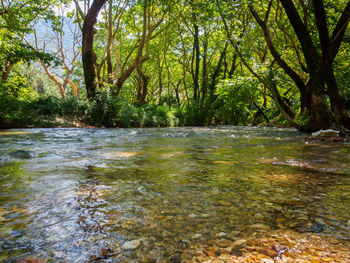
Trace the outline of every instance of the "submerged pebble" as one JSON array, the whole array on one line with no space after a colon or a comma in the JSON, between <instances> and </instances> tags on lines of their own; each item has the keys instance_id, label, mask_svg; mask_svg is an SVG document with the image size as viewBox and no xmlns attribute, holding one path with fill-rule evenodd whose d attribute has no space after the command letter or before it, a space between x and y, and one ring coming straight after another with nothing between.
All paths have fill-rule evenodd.
<instances>
[{"instance_id":1,"label":"submerged pebble","mask_svg":"<svg viewBox=\"0 0 350 263\"><path fill-rule=\"evenodd\" d=\"M202 235L198 233L197 234L193 234L191 237L193 238L191 239L198 239L202 237Z\"/></svg>"},{"instance_id":2,"label":"submerged pebble","mask_svg":"<svg viewBox=\"0 0 350 263\"><path fill-rule=\"evenodd\" d=\"M137 239L135 240L133 240L125 242L121 247L123 249L127 250L131 249L135 249L139 247L141 245L141 241Z\"/></svg>"}]
</instances>

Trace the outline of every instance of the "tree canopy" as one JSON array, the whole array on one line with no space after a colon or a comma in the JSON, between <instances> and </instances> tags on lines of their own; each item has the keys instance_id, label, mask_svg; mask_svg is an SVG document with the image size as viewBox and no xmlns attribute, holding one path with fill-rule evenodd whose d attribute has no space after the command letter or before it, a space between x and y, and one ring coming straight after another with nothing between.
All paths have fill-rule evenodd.
<instances>
[{"instance_id":1,"label":"tree canopy","mask_svg":"<svg viewBox=\"0 0 350 263\"><path fill-rule=\"evenodd\" d=\"M109 126L120 126L121 108L126 105L147 108L146 105L166 106L175 111L182 124L193 125L230 124L237 125L280 125L291 126L304 131L312 131L329 128L350 129L350 89L348 83L350 79L349 63L350 33L349 29L350 13L350 0L317 0L307 1L271 0L267 1L247 0L187 0L177 1L159 0L135 1L131 0L55 1L1 1L0 8L0 62L2 95L13 79L24 78L20 73L21 63L31 63L56 84L64 101L72 94L73 100L85 101L98 107L110 119L103 124ZM41 43L35 25L39 21L46 21L51 28L51 40L59 44L56 51L45 49L46 44ZM72 46L64 41L65 27L61 25L64 17L70 18L65 22L77 28ZM67 11L61 13L54 11L60 7ZM22 82L21 87L29 85Z\"/></svg>"}]
</instances>

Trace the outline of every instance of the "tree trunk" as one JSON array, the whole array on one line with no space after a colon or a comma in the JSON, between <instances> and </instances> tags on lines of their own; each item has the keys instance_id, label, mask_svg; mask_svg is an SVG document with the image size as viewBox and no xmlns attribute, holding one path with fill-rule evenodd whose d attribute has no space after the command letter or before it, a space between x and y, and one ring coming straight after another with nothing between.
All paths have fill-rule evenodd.
<instances>
[{"instance_id":1,"label":"tree trunk","mask_svg":"<svg viewBox=\"0 0 350 263\"><path fill-rule=\"evenodd\" d=\"M113 1L111 0L109 0L108 13L108 37L106 50L107 74L108 74L107 79L108 84L112 84L112 74L113 70L112 67L111 50L113 38L113 12L112 14L113 8Z\"/></svg>"},{"instance_id":2,"label":"tree trunk","mask_svg":"<svg viewBox=\"0 0 350 263\"><path fill-rule=\"evenodd\" d=\"M12 63L8 61L5 66L3 72L1 74L1 80L3 81L7 81L9 77L9 74L11 70L13 65Z\"/></svg>"},{"instance_id":3,"label":"tree trunk","mask_svg":"<svg viewBox=\"0 0 350 263\"><path fill-rule=\"evenodd\" d=\"M200 94L199 93L199 75L200 59L200 55L199 36L199 28L197 24L197 19L195 14L195 10L194 9L192 15L194 26L194 36L193 51L195 59L195 66L193 78L193 85L194 93L193 98L196 103L199 99Z\"/></svg>"},{"instance_id":4,"label":"tree trunk","mask_svg":"<svg viewBox=\"0 0 350 263\"><path fill-rule=\"evenodd\" d=\"M162 74L163 66L161 62L160 63L160 59L159 57L158 70L158 81L159 85L158 94L158 105L161 105L162 103L162 95L163 87Z\"/></svg>"},{"instance_id":5,"label":"tree trunk","mask_svg":"<svg viewBox=\"0 0 350 263\"><path fill-rule=\"evenodd\" d=\"M324 83L319 73L315 75L310 75L310 79L307 84L307 103L305 113L308 119L303 125L301 129L307 132L311 132L316 131L322 129L327 129L332 127L333 120L332 116L325 94Z\"/></svg>"},{"instance_id":6,"label":"tree trunk","mask_svg":"<svg viewBox=\"0 0 350 263\"><path fill-rule=\"evenodd\" d=\"M338 127L342 128L344 127L348 129L350 128L350 118L348 110L346 107L345 99L340 96L334 74L333 69L329 69L331 70L328 70L328 74L326 79L327 91L327 95L329 96L332 109L335 118L336 124Z\"/></svg>"},{"instance_id":7,"label":"tree trunk","mask_svg":"<svg viewBox=\"0 0 350 263\"><path fill-rule=\"evenodd\" d=\"M301 129L305 131L312 131L334 127L350 127L350 118L344 102L339 93L334 75L332 64L335 57L338 52L340 45L345 33L346 28L349 23L350 17L350 1L346 6L333 32L331 40L327 24L327 20L325 10L323 4L323 0L313 0L314 13L320 45L320 50L314 44L309 30L302 20L293 1L287 0L280 0L281 3L291 25L298 39L301 46L307 67L306 71L309 75L309 79L305 86L303 79L286 63L278 52L273 43L267 24L269 14L273 1L270 0L268 8L265 15L265 20L262 20L251 4L250 11L263 31L266 42L272 55L277 63L294 82L300 91L301 113L306 115L307 119ZM328 95L331 103L331 108L329 107L326 95ZM327 83L327 90L324 88Z\"/></svg>"},{"instance_id":8,"label":"tree trunk","mask_svg":"<svg viewBox=\"0 0 350 263\"><path fill-rule=\"evenodd\" d=\"M202 89L201 94L202 98L201 99L203 103L204 101L207 93L208 85L208 48L208 44L207 33L205 29L205 31L203 43L203 65L202 74L203 72L202 79Z\"/></svg>"},{"instance_id":9,"label":"tree trunk","mask_svg":"<svg viewBox=\"0 0 350 263\"><path fill-rule=\"evenodd\" d=\"M232 79L233 76L236 68L236 64L237 54L234 54L231 67L228 74L228 78L231 79Z\"/></svg>"},{"instance_id":10,"label":"tree trunk","mask_svg":"<svg viewBox=\"0 0 350 263\"><path fill-rule=\"evenodd\" d=\"M96 22L97 17L106 0L94 0L86 16L85 16L82 33L82 57L84 73L85 83L86 87L87 97L89 100L95 96L96 88L96 75L94 66L96 61L96 55L93 50L93 41L95 32L94 25Z\"/></svg>"},{"instance_id":11,"label":"tree trunk","mask_svg":"<svg viewBox=\"0 0 350 263\"><path fill-rule=\"evenodd\" d=\"M215 88L217 83L217 79L219 76L222 66L223 60L226 54L226 51L228 47L228 42L227 42L224 47L223 51L221 51L219 60L214 72L212 76L211 82L209 88L209 93L210 101L212 102L216 99L214 98Z\"/></svg>"},{"instance_id":12,"label":"tree trunk","mask_svg":"<svg viewBox=\"0 0 350 263\"><path fill-rule=\"evenodd\" d=\"M174 88L175 88L176 99L177 101L177 106L180 107L181 105L181 103L179 93L179 87L182 81L181 77L178 82Z\"/></svg>"}]
</instances>

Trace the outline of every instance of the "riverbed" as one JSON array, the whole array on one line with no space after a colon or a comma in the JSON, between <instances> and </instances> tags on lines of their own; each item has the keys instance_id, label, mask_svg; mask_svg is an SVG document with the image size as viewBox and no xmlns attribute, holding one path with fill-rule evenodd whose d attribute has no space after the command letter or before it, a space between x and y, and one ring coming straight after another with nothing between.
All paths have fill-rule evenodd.
<instances>
[{"instance_id":1,"label":"riverbed","mask_svg":"<svg viewBox=\"0 0 350 263\"><path fill-rule=\"evenodd\" d=\"M218 246L227 247L223 242L234 244L255 235L275 231L293 231L297 233L306 233L334 239L338 243L348 247L350 240L350 145L346 143L324 142L308 142L304 139L309 135L290 129L221 126L208 128L197 127L133 129L90 129L66 128L1 130L0 138L0 261L13 262L27 258L41 259L47 262L185 262L196 256L195 249L214 243Z\"/></svg>"}]
</instances>

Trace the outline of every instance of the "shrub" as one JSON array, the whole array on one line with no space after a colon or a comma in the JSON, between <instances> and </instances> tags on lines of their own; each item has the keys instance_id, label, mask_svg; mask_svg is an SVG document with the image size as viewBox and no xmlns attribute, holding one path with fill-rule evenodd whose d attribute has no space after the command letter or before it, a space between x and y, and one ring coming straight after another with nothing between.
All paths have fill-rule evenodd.
<instances>
[{"instance_id":1,"label":"shrub","mask_svg":"<svg viewBox=\"0 0 350 263\"><path fill-rule=\"evenodd\" d=\"M40 97L26 101L22 101L13 96L5 95L0 106L1 117L0 118L0 128L13 127L51 127L57 125L56 120L57 117L68 117L94 126L117 127L129 128L130 127L159 127L183 125L184 123L185 115L183 111L179 109L175 109L168 106L158 106L150 104L138 104L134 105L122 98L115 96L105 89L97 95L94 100L90 101L78 100L71 96L65 99L53 97Z\"/></svg>"}]
</instances>

